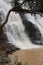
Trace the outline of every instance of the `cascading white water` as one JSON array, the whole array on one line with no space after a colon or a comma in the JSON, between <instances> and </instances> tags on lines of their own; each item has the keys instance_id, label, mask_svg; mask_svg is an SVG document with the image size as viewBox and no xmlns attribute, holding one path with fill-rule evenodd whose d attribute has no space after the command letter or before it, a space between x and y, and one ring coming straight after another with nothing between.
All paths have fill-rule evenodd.
<instances>
[{"instance_id":1,"label":"cascading white water","mask_svg":"<svg viewBox=\"0 0 43 65\"><path fill-rule=\"evenodd\" d=\"M8 22L5 26L4 32L5 32L8 38L9 42L10 42L17 47L21 49L27 49L36 48L43 47L43 46L37 45L32 44L32 43L26 34L24 30L25 27L24 26L22 23L22 21L18 13L12 12L10 13L12 14L10 14ZM36 15L36 20L35 17L30 15L31 14L25 14L25 15L27 18L28 19L33 23L36 25L37 25L37 26L39 29L42 35L43 38L43 27L42 22L43 24L42 20L43 22L43 17L39 18L41 17L38 15ZM5 17L11 7L11 5L7 4L4 0L0 0L0 9L2 9L5 15ZM37 19L37 17L38 17L38 18Z\"/></svg>"}]
</instances>

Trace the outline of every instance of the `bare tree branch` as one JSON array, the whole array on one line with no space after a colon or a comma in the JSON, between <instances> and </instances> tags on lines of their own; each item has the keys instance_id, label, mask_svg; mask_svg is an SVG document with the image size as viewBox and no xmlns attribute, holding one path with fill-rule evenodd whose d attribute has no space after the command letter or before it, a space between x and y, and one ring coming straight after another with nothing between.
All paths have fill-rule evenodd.
<instances>
[{"instance_id":1,"label":"bare tree branch","mask_svg":"<svg viewBox=\"0 0 43 65\"><path fill-rule=\"evenodd\" d=\"M13 7L12 9L13 13L14 11L20 13L18 12L28 13L39 14L40 12L39 11L29 10L21 8L17 8Z\"/></svg>"},{"instance_id":2,"label":"bare tree branch","mask_svg":"<svg viewBox=\"0 0 43 65\"><path fill-rule=\"evenodd\" d=\"M3 28L7 22L10 14L12 10L10 9L7 15L4 23L2 24L1 29L3 29Z\"/></svg>"},{"instance_id":3,"label":"bare tree branch","mask_svg":"<svg viewBox=\"0 0 43 65\"><path fill-rule=\"evenodd\" d=\"M3 29L3 28L8 21L9 16L12 11L15 12L17 12L20 13L18 12L23 13L21 12L26 13L38 14L40 12L37 12L30 10L25 9L21 8L17 7L19 8L16 7L12 7L14 8L10 9L7 15L4 23L2 24L1 29Z\"/></svg>"}]
</instances>

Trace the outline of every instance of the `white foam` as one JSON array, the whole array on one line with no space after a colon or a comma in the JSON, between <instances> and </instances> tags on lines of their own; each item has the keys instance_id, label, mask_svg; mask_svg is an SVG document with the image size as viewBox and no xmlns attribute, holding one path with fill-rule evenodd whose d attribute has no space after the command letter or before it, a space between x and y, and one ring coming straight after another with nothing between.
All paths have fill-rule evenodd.
<instances>
[{"instance_id":1,"label":"white foam","mask_svg":"<svg viewBox=\"0 0 43 65\"><path fill-rule=\"evenodd\" d=\"M21 49L27 49L36 48L43 47L43 46L37 45L32 44L32 43L25 33L24 30L25 27L23 25L21 20L19 16L19 14L16 14L12 12L9 17L8 23L6 24L5 29L6 34L9 40L9 42L10 42L14 45L20 48ZM41 23L43 23L42 21L43 21L43 18L40 18L38 15L37 18L38 16L37 21L34 16L32 16L29 14L26 15L27 19L28 19L33 23L37 25L40 30L42 35L43 35L42 32L43 34L43 27L42 29L43 24L42 25ZM1 9L5 12L5 16L11 7L11 5L8 5L4 0L0 0L0 9ZM40 26L38 21L40 21L40 23L41 25ZM27 15L28 15L28 16L27 17Z\"/></svg>"}]
</instances>

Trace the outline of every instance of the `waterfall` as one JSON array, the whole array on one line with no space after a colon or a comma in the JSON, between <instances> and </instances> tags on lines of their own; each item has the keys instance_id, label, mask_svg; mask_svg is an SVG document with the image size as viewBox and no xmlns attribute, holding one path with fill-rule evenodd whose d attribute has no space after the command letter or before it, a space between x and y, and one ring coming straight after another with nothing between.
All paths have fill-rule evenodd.
<instances>
[{"instance_id":1,"label":"waterfall","mask_svg":"<svg viewBox=\"0 0 43 65\"><path fill-rule=\"evenodd\" d=\"M27 35L25 31L25 26L24 26L20 16L19 13L11 12L10 17L9 15L8 23L5 25L4 30L4 31L8 38L10 44L11 43L13 45L14 45L19 48L22 49L27 49L36 48L43 47L43 46L39 45L37 45L33 44L29 37ZM41 34L41 35L43 39L43 25L42 22L43 24L42 20L43 22L43 17L41 17L38 15L36 15L36 18L33 14L31 17L31 14L25 14L26 19L37 26ZM0 9L4 12L5 16L6 17L6 16L8 12L11 8L11 5L6 3L4 0L0 0ZM4 18L4 19L5 19L5 18Z\"/></svg>"}]
</instances>

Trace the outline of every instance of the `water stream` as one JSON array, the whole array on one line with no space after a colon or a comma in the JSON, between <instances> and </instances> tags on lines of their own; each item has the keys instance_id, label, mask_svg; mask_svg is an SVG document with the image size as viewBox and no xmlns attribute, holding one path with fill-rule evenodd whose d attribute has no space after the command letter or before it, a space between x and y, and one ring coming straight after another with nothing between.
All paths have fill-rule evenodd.
<instances>
[{"instance_id":1,"label":"water stream","mask_svg":"<svg viewBox=\"0 0 43 65\"><path fill-rule=\"evenodd\" d=\"M11 44L16 46L17 47L21 49L27 49L36 48L43 47L43 46L39 45L37 45L33 44L29 37L27 35L25 31L25 26L23 24L19 14L14 12L11 12L11 13L9 17L8 23L5 25L4 30L5 34L7 35L8 39ZM36 18L33 14L31 17L31 14L25 14L26 19L37 26L39 30L41 35L42 43L43 45L43 17L41 17L38 15L36 15ZM1 10L4 14L4 16L3 18L2 16L3 20L4 21L6 16L8 12L11 7L12 6L4 1L6 0L0 0L0 12ZM3 16L3 14L1 15ZM3 23L4 22L2 22L2 23Z\"/></svg>"}]
</instances>

